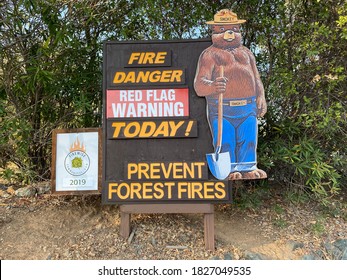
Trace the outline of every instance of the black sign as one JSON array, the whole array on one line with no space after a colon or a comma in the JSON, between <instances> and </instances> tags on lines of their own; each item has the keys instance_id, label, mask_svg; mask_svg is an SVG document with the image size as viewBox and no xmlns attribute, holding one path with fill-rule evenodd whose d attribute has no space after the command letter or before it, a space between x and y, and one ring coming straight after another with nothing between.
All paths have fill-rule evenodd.
<instances>
[{"instance_id":1,"label":"black sign","mask_svg":"<svg viewBox=\"0 0 347 280\"><path fill-rule=\"evenodd\" d=\"M212 140L206 116L206 107L205 98L198 97L195 92L193 86L196 69L200 53L212 44L210 39L203 40L106 42L104 46L104 74L103 89L104 93L103 138L104 144L103 153L103 203L109 204L116 203L195 203L227 202L231 200L229 181L216 181L207 168L206 155L213 152Z\"/></svg>"}]
</instances>

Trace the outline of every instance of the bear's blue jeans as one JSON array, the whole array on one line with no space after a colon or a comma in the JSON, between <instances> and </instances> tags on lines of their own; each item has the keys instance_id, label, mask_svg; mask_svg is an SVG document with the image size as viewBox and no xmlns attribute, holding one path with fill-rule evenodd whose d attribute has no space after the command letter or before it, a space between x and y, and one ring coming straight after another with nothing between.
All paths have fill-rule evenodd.
<instances>
[{"instance_id":1,"label":"bear's blue jeans","mask_svg":"<svg viewBox=\"0 0 347 280\"><path fill-rule=\"evenodd\" d=\"M248 172L256 169L256 157L257 137L258 131L256 113L256 97L250 97L252 98L232 99L224 99L223 104L222 143L221 152L229 152L231 160L231 172ZM217 144L218 126L218 99L207 97L207 111L210 128L213 136L213 144L215 148ZM248 101L246 105L238 106L230 106L230 101L244 101Z\"/></svg>"}]
</instances>

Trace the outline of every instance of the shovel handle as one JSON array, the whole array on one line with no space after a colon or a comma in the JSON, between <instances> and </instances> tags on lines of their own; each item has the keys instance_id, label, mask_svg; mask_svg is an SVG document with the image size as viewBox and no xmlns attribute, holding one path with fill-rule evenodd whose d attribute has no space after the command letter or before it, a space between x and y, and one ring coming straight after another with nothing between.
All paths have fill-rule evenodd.
<instances>
[{"instance_id":1,"label":"shovel handle","mask_svg":"<svg viewBox=\"0 0 347 280\"><path fill-rule=\"evenodd\" d=\"M222 142L222 131L223 113L223 93L220 93L218 97L218 129L217 140L216 153L219 153L221 148ZM224 67L222 64L219 68L220 73L219 77L224 77Z\"/></svg>"}]
</instances>

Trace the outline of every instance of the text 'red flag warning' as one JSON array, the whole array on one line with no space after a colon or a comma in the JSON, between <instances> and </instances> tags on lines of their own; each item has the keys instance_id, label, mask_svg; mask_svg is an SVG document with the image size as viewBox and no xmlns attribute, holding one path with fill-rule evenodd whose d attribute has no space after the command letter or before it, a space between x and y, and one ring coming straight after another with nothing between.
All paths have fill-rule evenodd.
<instances>
[{"instance_id":1,"label":"text 'red flag warning'","mask_svg":"<svg viewBox=\"0 0 347 280\"><path fill-rule=\"evenodd\" d=\"M181 88L179 89L161 89L117 90L107 90L107 118L136 118L159 117L184 117L189 116L189 99L188 88Z\"/></svg>"}]
</instances>

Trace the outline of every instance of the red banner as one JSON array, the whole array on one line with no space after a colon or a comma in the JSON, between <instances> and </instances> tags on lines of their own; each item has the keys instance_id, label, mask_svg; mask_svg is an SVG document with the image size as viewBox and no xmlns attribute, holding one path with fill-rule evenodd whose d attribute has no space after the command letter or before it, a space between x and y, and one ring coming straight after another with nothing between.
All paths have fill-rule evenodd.
<instances>
[{"instance_id":1,"label":"red banner","mask_svg":"<svg viewBox=\"0 0 347 280\"><path fill-rule=\"evenodd\" d=\"M137 118L160 117L184 117L189 116L189 95L188 88L171 89L146 89L124 90L107 90L107 118Z\"/></svg>"}]
</instances>

